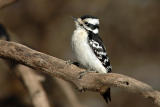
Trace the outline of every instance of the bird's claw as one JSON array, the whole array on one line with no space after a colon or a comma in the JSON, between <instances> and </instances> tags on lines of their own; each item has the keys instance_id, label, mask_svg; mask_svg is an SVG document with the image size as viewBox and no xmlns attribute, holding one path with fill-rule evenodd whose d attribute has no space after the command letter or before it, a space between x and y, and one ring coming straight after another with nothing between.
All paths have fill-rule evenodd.
<instances>
[{"instance_id":1,"label":"bird's claw","mask_svg":"<svg viewBox=\"0 0 160 107\"><path fill-rule=\"evenodd\" d=\"M82 79L82 77L86 74L90 72L92 72L89 68L88 70L80 72L79 75L78 79Z\"/></svg>"},{"instance_id":2,"label":"bird's claw","mask_svg":"<svg viewBox=\"0 0 160 107\"><path fill-rule=\"evenodd\" d=\"M70 64L69 65L73 64L79 67L81 65L77 62L71 61L72 60L68 60L67 59L66 64Z\"/></svg>"},{"instance_id":3,"label":"bird's claw","mask_svg":"<svg viewBox=\"0 0 160 107\"><path fill-rule=\"evenodd\" d=\"M67 64L71 65L72 64L74 63L70 60L67 60L66 63Z\"/></svg>"},{"instance_id":4,"label":"bird's claw","mask_svg":"<svg viewBox=\"0 0 160 107\"><path fill-rule=\"evenodd\" d=\"M79 75L78 79L82 79L82 78L87 72L88 71L83 71L79 73Z\"/></svg>"}]
</instances>

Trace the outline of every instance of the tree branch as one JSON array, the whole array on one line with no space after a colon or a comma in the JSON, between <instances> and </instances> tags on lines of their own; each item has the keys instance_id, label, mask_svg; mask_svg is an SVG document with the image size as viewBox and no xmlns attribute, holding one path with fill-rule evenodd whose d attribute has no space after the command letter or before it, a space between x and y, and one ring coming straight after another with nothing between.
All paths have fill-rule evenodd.
<instances>
[{"instance_id":1,"label":"tree branch","mask_svg":"<svg viewBox=\"0 0 160 107\"><path fill-rule=\"evenodd\" d=\"M68 64L64 61L60 59L53 57L37 51L31 49L23 45L13 42L9 42L0 40L0 57L2 58L13 59L20 63L28 66L34 69L47 73L52 76L61 78L73 84L77 89L81 90L85 89L87 90L101 92L105 86L117 87L122 88L129 91L129 92L138 93L142 95L143 97L147 98L151 98L154 102L156 104L160 107L160 92L155 90L150 86L142 82L130 77L124 75L113 73L106 74L94 73L88 73L85 75L80 79L79 78L79 74L85 70L81 69L73 65Z\"/></svg>"},{"instance_id":2,"label":"tree branch","mask_svg":"<svg viewBox=\"0 0 160 107\"><path fill-rule=\"evenodd\" d=\"M74 92L74 91L70 85L70 84L66 82L61 79L56 78L56 81L59 85L63 91L67 98L67 99L71 105L71 107L87 107L87 106L80 103L77 97Z\"/></svg>"},{"instance_id":3,"label":"tree branch","mask_svg":"<svg viewBox=\"0 0 160 107\"><path fill-rule=\"evenodd\" d=\"M32 102L34 106L35 107L50 107L47 96L42 86L41 82L44 78L41 76L35 73L34 73L32 69L26 66L22 65L17 65L16 70L19 71L20 75L22 78L28 90L31 97Z\"/></svg>"}]
</instances>

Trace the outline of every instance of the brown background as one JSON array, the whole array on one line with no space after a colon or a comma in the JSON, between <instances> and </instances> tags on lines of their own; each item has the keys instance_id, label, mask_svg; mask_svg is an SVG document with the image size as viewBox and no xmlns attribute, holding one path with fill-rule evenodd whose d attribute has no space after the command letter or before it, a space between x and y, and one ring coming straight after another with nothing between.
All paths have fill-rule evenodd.
<instances>
[{"instance_id":1,"label":"brown background","mask_svg":"<svg viewBox=\"0 0 160 107\"><path fill-rule=\"evenodd\" d=\"M160 12L160 0L84 0L21 0L17 0L19 1L7 7L0 10L0 22L4 24L9 32L11 36L12 41L18 42L28 46L32 48L45 53L65 60L73 59L70 46L70 40L72 33L75 28L73 21L70 16L74 16L78 17L82 15L89 14L100 18L100 34L104 42L111 60L111 63L113 67L113 72L125 74L147 83L151 85L155 89L159 90L160 88L159 81L160 83ZM28 98L26 91L19 81L1 58L0 63L0 107L26 107L31 106L27 98ZM153 105L151 100L145 99L140 96L136 94L132 94L116 88L112 88L112 102L107 106L112 107L157 107ZM54 98L49 97L50 99L50 104L54 103L55 107L69 107L67 103L63 98L63 94L59 93L56 85L52 86L54 80L50 77L48 77L46 82L43 83L47 92ZM106 104L98 93L89 92L81 93L76 90L75 91L81 103L85 104L89 107L106 107Z\"/></svg>"}]
</instances>

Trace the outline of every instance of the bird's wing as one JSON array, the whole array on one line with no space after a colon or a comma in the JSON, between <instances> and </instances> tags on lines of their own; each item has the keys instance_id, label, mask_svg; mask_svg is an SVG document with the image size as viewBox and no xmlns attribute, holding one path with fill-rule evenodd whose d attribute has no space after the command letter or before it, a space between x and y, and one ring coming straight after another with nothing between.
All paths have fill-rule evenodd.
<instances>
[{"instance_id":1,"label":"bird's wing","mask_svg":"<svg viewBox=\"0 0 160 107\"><path fill-rule=\"evenodd\" d=\"M109 58L107 54L106 50L100 37L97 35L90 33L89 34L88 41L90 46L97 57L101 62L108 72L111 72L112 67L111 67Z\"/></svg>"}]
</instances>

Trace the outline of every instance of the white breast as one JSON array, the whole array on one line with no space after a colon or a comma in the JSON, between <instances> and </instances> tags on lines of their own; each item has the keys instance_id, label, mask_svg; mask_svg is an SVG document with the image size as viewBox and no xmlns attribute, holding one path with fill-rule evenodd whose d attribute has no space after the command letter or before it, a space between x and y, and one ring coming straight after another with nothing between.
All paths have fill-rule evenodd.
<instances>
[{"instance_id":1,"label":"white breast","mask_svg":"<svg viewBox=\"0 0 160 107\"><path fill-rule=\"evenodd\" d=\"M105 68L100 61L95 55L88 43L88 38L87 33L84 29L80 28L79 28L75 30L72 36L72 49L77 61L83 66L88 69L89 69L102 73L106 73L106 69Z\"/></svg>"}]
</instances>

